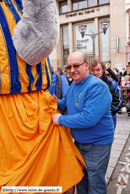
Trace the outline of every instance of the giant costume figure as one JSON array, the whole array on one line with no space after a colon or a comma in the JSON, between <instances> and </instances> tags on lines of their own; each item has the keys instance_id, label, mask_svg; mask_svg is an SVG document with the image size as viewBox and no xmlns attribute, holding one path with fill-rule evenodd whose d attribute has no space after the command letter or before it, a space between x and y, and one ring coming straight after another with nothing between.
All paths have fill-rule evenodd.
<instances>
[{"instance_id":1,"label":"giant costume figure","mask_svg":"<svg viewBox=\"0 0 130 194\"><path fill-rule=\"evenodd\" d=\"M48 55L52 52L57 43L59 31L58 30L58 14L56 8L55 0L23 0L23 6L21 0L0 0L0 186L62 186L62 191L64 192L81 180L83 176L82 170L84 162L80 154L77 149L73 144L69 129L61 126L54 126L51 119L52 114L57 112L57 105L54 99L49 93L47 89L51 83L51 73Z\"/></svg>"}]
</instances>

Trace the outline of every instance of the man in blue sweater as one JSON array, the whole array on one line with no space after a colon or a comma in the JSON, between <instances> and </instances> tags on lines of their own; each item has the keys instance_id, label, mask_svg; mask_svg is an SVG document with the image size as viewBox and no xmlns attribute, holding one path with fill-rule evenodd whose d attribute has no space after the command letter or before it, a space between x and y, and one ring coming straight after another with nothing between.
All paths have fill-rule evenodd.
<instances>
[{"instance_id":1,"label":"man in blue sweater","mask_svg":"<svg viewBox=\"0 0 130 194\"><path fill-rule=\"evenodd\" d=\"M74 52L68 57L67 62L67 66L66 68L69 75L74 80L67 92L67 93L64 99L58 100L54 94L54 96L58 104L58 108L63 109L67 109L68 115L63 116L60 114L55 114L51 116L55 125L63 125L70 128L73 137L75 141L75 144L81 153L86 163L87 169L83 169L84 171L84 176L80 183L77 184L77 188L78 194L107 194L107 185L105 180L105 176L109 160L110 155L111 147L114 137L114 127L110 110L112 99L108 86L101 80L89 74L89 65L87 61L87 56L80 52Z\"/></svg>"}]
</instances>

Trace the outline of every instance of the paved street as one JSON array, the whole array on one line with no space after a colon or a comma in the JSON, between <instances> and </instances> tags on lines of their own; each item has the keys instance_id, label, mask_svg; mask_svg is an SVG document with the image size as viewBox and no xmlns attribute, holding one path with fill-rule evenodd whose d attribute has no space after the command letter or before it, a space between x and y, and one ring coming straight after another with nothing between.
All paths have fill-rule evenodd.
<instances>
[{"instance_id":1,"label":"paved street","mask_svg":"<svg viewBox=\"0 0 130 194\"><path fill-rule=\"evenodd\" d=\"M107 181L108 185L108 194L130 194L130 118L126 112L125 108L121 109L123 110L122 114L117 114L117 126L115 132L115 138L112 147L111 155L110 159L106 176Z\"/></svg>"}]
</instances>

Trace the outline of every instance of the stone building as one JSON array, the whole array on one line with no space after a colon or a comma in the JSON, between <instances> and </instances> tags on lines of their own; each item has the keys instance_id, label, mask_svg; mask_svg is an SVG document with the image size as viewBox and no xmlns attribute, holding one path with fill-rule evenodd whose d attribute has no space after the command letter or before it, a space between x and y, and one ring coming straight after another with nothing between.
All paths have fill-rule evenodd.
<instances>
[{"instance_id":1,"label":"stone building","mask_svg":"<svg viewBox=\"0 0 130 194\"><path fill-rule=\"evenodd\" d=\"M127 39L126 43L127 41L126 46L126 64L129 64L130 66L130 0L126 0L126 41Z\"/></svg>"},{"instance_id":2,"label":"stone building","mask_svg":"<svg viewBox=\"0 0 130 194\"><path fill-rule=\"evenodd\" d=\"M64 71L66 64L66 60L69 54L75 51L87 52L89 63L93 57L93 52L95 49L95 57L98 58L106 63L106 65L110 66L112 69L116 67L121 71L124 66L130 62L130 29L129 25L130 17L130 0L56 0L57 6L59 12L60 28L60 34L59 41L56 47L50 56L51 64L54 68L61 67ZM101 21L105 19L110 21L106 34L98 32L102 32ZM80 28L84 27L84 35L83 37ZM95 38L96 39L92 38L92 34L98 33ZM95 45L93 47L93 41Z\"/></svg>"}]
</instances>

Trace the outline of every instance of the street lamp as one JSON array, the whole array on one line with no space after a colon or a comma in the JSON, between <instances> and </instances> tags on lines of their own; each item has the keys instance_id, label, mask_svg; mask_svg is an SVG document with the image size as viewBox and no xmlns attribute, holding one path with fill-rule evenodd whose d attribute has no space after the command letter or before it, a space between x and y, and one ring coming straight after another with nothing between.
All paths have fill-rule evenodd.
<instances>
[{"instance_id":1,"label":"street lamp","mask_svg":"<svg viewBox=\"0 0 130 194\"><path fill-rule=\"evenodd\" d=\"M91 36L91 37L93 41L93 58L95 58L95 39L96 35L100 34L101 33L107 34L106 33L106 32L108 28L110 21L107 19L103 19L105 20L101 20L100 22L102 30L102 31L95 34L94 33L92 34L85 34L87 27L87 25L82 25L78 26L79 28L79 30L81 34L82 38L84 38L84 36Z\"/></svg>"}]
</instances>

